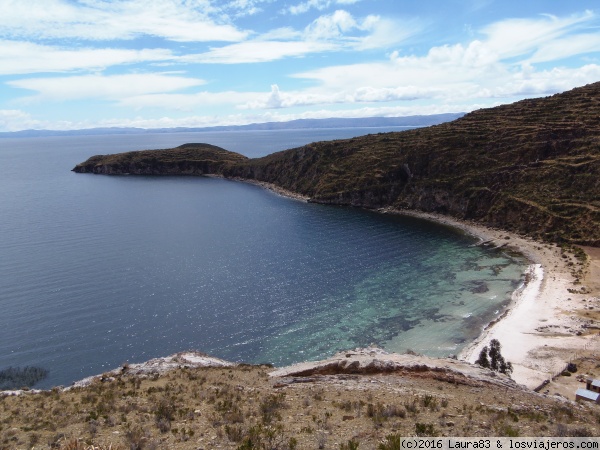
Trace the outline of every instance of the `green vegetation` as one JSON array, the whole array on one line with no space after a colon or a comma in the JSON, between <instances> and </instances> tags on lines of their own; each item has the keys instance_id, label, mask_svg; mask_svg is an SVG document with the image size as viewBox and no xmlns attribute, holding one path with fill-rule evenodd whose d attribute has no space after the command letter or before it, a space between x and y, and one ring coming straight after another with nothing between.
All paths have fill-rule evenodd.
<instances>
[{"instance_id":1,"label":"green vegetation","mask_svg":"<svg viewBox=\"0 0 600 450\"><path fill-rule=\"evenodd\" d=\"M433 424L417 423L419 422L415 423L415 432L417 436L422 436L433 437L438 436L438 434Z\"/></svg>"},{"instance_id":2,"label":"green vegetation","mask_svg":"<svg viewBox=\"0 0 600 450\"><path fill-rule=\"evenodd\" d=\"M391 434L386 436L384 441L378 445L378 450L401 450L401 436L398 434Z\"/></svg>"},{"instance_id":3,"label":"green vegetation","mask_svg":"<svg viewBox=\"0 0 600 450\"><path fill-rule=\"evenodd\" d=\"M511 363L506 361L501 354L501 345L499 341L493 338L490 342L490 346L484 346L480 353L478 358L475 363L485 368L488 368L494 371L509 375L514 371Z\"/></svg>"}]
</instances>

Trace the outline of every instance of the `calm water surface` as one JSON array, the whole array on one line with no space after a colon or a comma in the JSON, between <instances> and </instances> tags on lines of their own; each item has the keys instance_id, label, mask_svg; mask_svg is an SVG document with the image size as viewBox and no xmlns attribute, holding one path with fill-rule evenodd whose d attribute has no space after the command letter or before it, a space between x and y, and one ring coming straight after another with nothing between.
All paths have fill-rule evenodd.
<instances>
[{"instance_id":1,"label":"calm water surface","mask_svg":"<svg viewBox=\"0 0 600 450\"><path fill-rule=\"evenodd\" d=\"M413 350L438 357L458 352L502 307L521 280L522 262L503 254L470 247L474 240L450 229L414 219L386 216L355 209L308 204L286 199L252 185L202 177L111 177L71 173L70 168L94 154L151 148L166 148L188 142L207 142L254 157L321 139L351 137L369 130L336 130L161 134L0 139L0 367L34 365L50 369L50 375L39 387L63 384L130 362L137 362L194 348L229 360L281 364L325 357L339 350L376 343L395 351Z\"/></svg>"}]
</instances>

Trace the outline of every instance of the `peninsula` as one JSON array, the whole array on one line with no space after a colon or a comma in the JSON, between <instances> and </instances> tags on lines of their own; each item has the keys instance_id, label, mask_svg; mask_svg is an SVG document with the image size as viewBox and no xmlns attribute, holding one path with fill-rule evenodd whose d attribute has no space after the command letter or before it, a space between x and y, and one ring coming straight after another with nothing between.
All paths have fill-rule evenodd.
<instances>
[{"instance_id":1,"label":"peninsula","mask_svg":"<svg viewBox=\"0 0 600 450\"><path fill-rule=\"evenodd\" d=\"M75 167L73 171L113 174L215 175L267 183L305 197L314 202L372 208L404 209L437 213L527 235L544 241L600 246L600 82L546 98L524 100L513 104L475 111L451 122L420 129L371 135L345 140L319 142L253 159L205 144L187 144L171 150L133 152L93 157Z\"/></svg>"}]
</instances>

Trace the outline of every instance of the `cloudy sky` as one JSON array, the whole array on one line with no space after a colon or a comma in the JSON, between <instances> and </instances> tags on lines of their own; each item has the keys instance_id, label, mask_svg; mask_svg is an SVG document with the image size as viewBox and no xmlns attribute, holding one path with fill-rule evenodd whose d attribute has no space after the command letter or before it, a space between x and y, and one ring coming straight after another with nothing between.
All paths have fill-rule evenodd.
<instances>
[{"instance_id":1,"label":"cloudy sky","mask_svg":"<svg viewBox=\"0 0 600 450\"><path fill-rule=\"evenodd\" d=\"M600 4L595 0L353 0L0 0L0 132L27 129L73 129L106 126L145 127L203 126L289 120L300 118L394 116L465 111L563 91L600 80Z\"/></svg>"}]
</instances>

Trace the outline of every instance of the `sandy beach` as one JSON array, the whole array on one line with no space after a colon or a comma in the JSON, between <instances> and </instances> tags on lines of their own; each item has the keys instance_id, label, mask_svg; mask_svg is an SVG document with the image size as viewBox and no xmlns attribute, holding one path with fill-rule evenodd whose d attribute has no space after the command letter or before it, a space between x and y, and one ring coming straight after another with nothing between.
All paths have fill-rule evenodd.
<instances>
[{"instance_id":1,"label":"sandy beach","mask_svg":"<svg viewBox=\"0 0 600 450\"><path fill-rule=\"evenodd\" d=\"M400 214L429 220L459 229L477 238L490 247L501 247L523 254L531 262L526 271L526 282L514 292L508 308L499 318L484 329L478 339L463 349L457 357L461 360L473 363L477 358L482 348L495 338L502 344L502 354L513 366L512 378L519 384L535 389L562 372L568 362L582 355L596 357L600 352L600 248L583 247L589 257L585 269L586 277L577 285L572 269L581 267L574 255L564 255L560 247L554 244L539 242L525 236L438 214L385 208L379 211L388 214ZM295 194L268 183L252 182L280 195L308 202L309 198ZM577 380L574 376L567 388L562 388L563 395L574 398Z\"/></svg>"},{"instance_id":2,"label":"sandy beach","mask_svg":"<svg viewBox=\"0 0 600 450\"><path fill-rule=\"evenodd\" d=\"M431 220L461 229L491 246L503 245L524 255L531 263L526 272L526 283L513 293L511 304L497 322L488 325L477 340L465 348L459 355L459 359L474 363L482 348L495 338L501 343L503 356L514 365L512 378L518 383L534 389L563 370L569 361L584 354L600 353L600 325L598 318L600 307L600 249L584 247L588 257L587 273L581 284L574 284L573 267L578 267L576 259L571 255L564 257L559 246L538 242L523 236L436 214L400 211L389 211Z\"/></svg>"}]
</instances>

